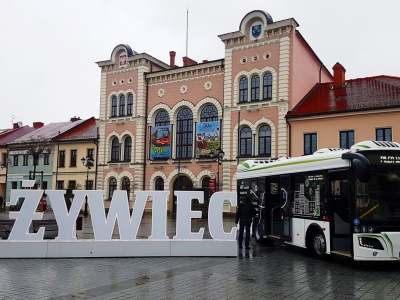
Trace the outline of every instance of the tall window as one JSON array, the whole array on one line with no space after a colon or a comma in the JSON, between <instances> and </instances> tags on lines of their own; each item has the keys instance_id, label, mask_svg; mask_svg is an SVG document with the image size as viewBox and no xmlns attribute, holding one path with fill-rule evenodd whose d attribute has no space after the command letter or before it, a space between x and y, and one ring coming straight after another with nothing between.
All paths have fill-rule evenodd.
<instances>
[{"instance_id":1,"label":"tall window","mask_svg":"<svg viewBox=\"0 0 400 300\"><path fill-rule=\"evenodd\" d=\"M316 133L312 133L310 134L304 134L304 155L309 155L317 151L317 135Z\"/></svg>"},{"instance_id":2,"label":"tall window","mask_svg":"<svg viewBox=\"0 0 400 300\"><path fill-rule=\"evenodd\" d=\"M239 82L239 101L240 103L249 101L248 100L248 81L246 77L242 77Z\"/></svg>"},{"instance_id":3,"label":"tall window","mask_svg":"<svg viewBox=\"0 0 400 300\"><path fill-rule=\"evenodd\" d=\"M89 190L93 190L93 180L87 180L86 183L86 189Z\"/></svg>"},{"instance_id":4,"label":"tall window","mask_svg":"<svg viewBox=\"0 0 400 300\"><path fill-rule=\"evenodd\" d=\"M117 97L115 96L113 96L111 102L111 117L116 117L117 115Z\"/></svg>"},{"instance_id":5,"label":"tall window","mask_svg":"<svg viewBox=\"0 0 400 300\"><path fill-rule=\"evenodd\" d=\"M60 190L64 189L64 181L57 181L56 185L56 189Z\"/></svg>"},{"instance_id":6,"label":"tall window","mask_svg":"<svg viewBox=\"0 0 400 300\"><path fill-rule=\"evenodd\" d=\"M133 114L133 94L128 94L127 107L127 115L130 116Z\"/></svg>"},{"instance_id":7,"label":"tall window","mask_svg":"<svg viewBox=\"0 0 400 300\"><path fill-rule=\"evenodd\" d=\"M390 128L379 128L381 129L376 129L376 140L379 141L392 141L392 129Z\"/></svg>"},{"instance_id":8,"label":"tall window","mask_svg":"<svg viewBox=\"0 0 400 300\"><path fill-rule=\"evenodd\" d=\"M111 154L111 161L119 161L120 159L120 146L118 138L115 137L112 141Z\"/></svg>"},{"instance_id":9,"label":"tall window","mask_svg":"<svg viewBox=\"0 0 400 300\"><path fill-rule=\"evenodd\" d=\"M49 165L49 158L50 154L49 153L45 153L44 156L44 165Z\"/></svg>"},{"instance_id":10,"label":"tall window","mask_svg":"<svg viewBox=\"0 0 400 300\"><path fill-rule=\"evenodd\" d=\"M61 150L60 152L59 150L59 167L65 167L65 150Z\"/></svg>"},{"instance_id":11,"label":"tall window","mask_svg":"<svg viewBox=\"0 0 400 300\"><path fill-rule=\"evenodd\" d=\"M157 177L155 181L155 190L164 190L164 182L163 178L159 177Z\"/></svg>"},{"instance_id":12,"label":"tall window","mask_svg":"<svg viewBox=\"0 0 400 300\"><path fill-rule=\"evenodd\" d=\"M217 108L213 105L207 105L202 109L200 117L200 122L207 122L218 121L218 113Z\"/></svg>"},{"instance_id":13,"label":"tall window","mask_svg":"<svg viewBox=\"0 0 400 300\"><path fill-rule=\"evenodd\" d=\"M266 100L271 100L272 98L272 74L268 73L266 73L263 77L263 99Z\"/></svg>"},{"instance_id":14,"label":"tall window","mask_svg":"<svg viewBox=\"0 0 400 300\"><path fill-rule=\"evenodd\" d=\"M129 200L130 192L130 183L129 178L125 177L122 180L121 184L122 190L125 190L126 191L128 200Z\"/></svg>"},{"instance_id":15,"label":"tall window","mask_svg":"<svg viewBox=\"0 0 400 300\"><path fill-rule=\"evenodd\" d=\"M109 179L109 187L108 191L109 191L108 195L108 199L110 199L111 201L114 192L117 188L117 180L113 177Z\"/></svg>"},{"instance_id":16,"label":"tall window","mask_svg":"<svg viewBox=\"0 0 400 300\"><path fill-rule=\"evenodd\" d=\"M258 75L253 75L251 79L251 101L257 101L259 100L260 86L260 79Z\"/></svg>"},{"instance_id":17,"label":"tall window","mask_svg":"<svg viewBox=\"0 0 400 300\"><path fill-rule=\"evenodd\" d=\"M350 147L354 145L354 131L341 131L340 134L340 148L346 149L350 149Z\"/></svg>"},{"instance_id":18,"label":"tall window","mask_svg":"<svg viewBox=\"0 0 400 300\"><path fill-rule=\"evenodd\" d=\"M240 131L240 156L250 156L252 153L252 132L250 128L248 127L243 127Z\"/></svg>"},{"instance_id":19,"label":"tall window","mask_svg":"<svg viewBox=\"0 0 400 300\"><path fill-rule=\"evenodd\" d=\"M13 166L18 166L19 156L20 155L14 155L13 160Z\"/></svg>"},{"instance_id":20,"label":"tall window","mask_svg":"<svg viewBox=\"0 0 400 300\"><path fill-rule=\"evenodd\" d=\"M131 156L132 140L129 136L125 138L124 145L124 161L129 161L131 160Z\"/></svg>"},{"instance_id":21,"label":"tall window","mask_svg":"<svg viewBox=\"0 0 400 300\"><path fill-rule=\"evenodd\" d=\"M178 112L177 119L177 137L176 154L177 158L192 158L193 138L193 116L192 111L188 108L183 108Z\"/></svg>"},{"instance_id":22,"label":"tall window","mask_svg":"<svg viewBox=\"0 0 400 300\"><path fill-rule=\"evenodd\" d=\"M93 159L94 159L94 149L87 149L87 157L89 157Z\"/></svg>"},{"instance_id":23,"label":"tall window","mask_svg":"<svg viewBox=\"0 0 400 300\"><path fill-rule=\"evenodd\" d=\"M119 116L124 116L125 114L125 95L121 95L120 97L119 110Z\"/></svg>"},{"instance_id":24,"label":"tall window","mask_svg":"<svg viewBox=\"0 0 400 300\"><path fill-rule=\"evenodd\" d=\"M155 118L155 126L161 126L170 125L170 120L168 112L165 110L161 110L163 111L158 112Z\"/></svg>"},{"instance_id":25,"label":"tall window","mask_svg":"<svg viewBox=\"0 0 400 300\"><path fill-rule=\"evenodd\" d=\"M28 164L28 160L29 156L27 155L23 155L23 166L27 166Z\"/></svg>"},{"instance_id":26,"label":"tall window","mask_svg":"<svg viewBox=\"0 0 400 300\"><path fill-rule=\"evenodd\" d=\"M70 162L70 166L72 167L76 167L77 161L77 150L71 150L70 153L71 153Z\"/></svg>"},{"instance_id":27,"label":"tall window","mask_svg":"<svg viewBox=\"0 0 400 300\"><path fill-rule=\"evenodd\" d=\"M264 125L260 127L259 131L259 135L258 154L261 155L271 156L271 130L270 126L266 125Z\"/></svg>"}]
</instances>

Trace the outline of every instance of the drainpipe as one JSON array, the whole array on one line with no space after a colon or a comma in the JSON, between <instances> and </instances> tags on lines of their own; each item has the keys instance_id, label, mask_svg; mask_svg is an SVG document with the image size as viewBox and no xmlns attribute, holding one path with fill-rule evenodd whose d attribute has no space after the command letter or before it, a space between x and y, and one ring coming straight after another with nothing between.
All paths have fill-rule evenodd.
<instances>
[{"instance_id":1,"label":"drainpipe","mask_svg":"<svg viewBox=\"0 0 400 300\"><path fill-rule=\"evenodd\" d=\"M288 157L291 157L291 125L288 121L288 119L286 116L286 122L288 125L289 130L288 131Z\"/></svg>"},{"instance_id":2,"label":"drainpipe","mask_svg":"<svg viewBox=\"0 0 400 300\"><path fill-rule=\"evenodd\" d=\"M56 172L55 189L57 189L58 174L59 166L59 156L60 140L60 130L58 133L57 147L58 145L57 152L57 157ZM53 156L56 157L56 155Z\"/></svg>"},{"instance_id":3,"label":"drainpipe","mask_svg":"<svg viewBox=\"0 0 400 300\"><path fill-rule=\"evenodd\" d=\"M147 127L148 107L148 85L147 72L145 72L144 75L146 83L146 97L145 114L145 124L144 126L145 130L144 137L144 141L145 149L147 146L147 138L148 132ZM143 168L144 166L143 175L143 186L142 190L145 190L146 184L146 169L147 165L146 156L146 149L143 154ZM153 64L151 62L150 67L150 73L152 72L152 68Z\"/></svg>"},{"instance_id":4,"label":"drainpipe","mask_svg":"<svg viewBox=\"0 0 400 300\"><path fill-rule=\"evenodd\" d=\"M95 169L95 179L94 186L96 190L97 188L97 184L98 168L98 161L99 145L99 129L97 126L97 138L93 140L93 141L96 146L96 157L95 164L96 162Z\"/></svg>"}]
</instances>

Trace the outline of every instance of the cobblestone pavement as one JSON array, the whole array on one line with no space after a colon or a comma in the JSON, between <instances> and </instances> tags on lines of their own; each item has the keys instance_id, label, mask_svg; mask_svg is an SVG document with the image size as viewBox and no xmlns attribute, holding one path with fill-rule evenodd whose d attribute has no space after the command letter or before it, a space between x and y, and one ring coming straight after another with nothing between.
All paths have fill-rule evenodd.
<instances>
[{"instance_id":1,"label":"cobblestone pavement","mask_svg":"<svg viewBox=\"0 0 400 300\"><path fill-rule=\"evenodd\" d=\"M167 257L79 259L0 259L0 299L400 299L400 266L398 262L384 263L355 262L351 260L336 257L327 261L321 261L309 256L305 250L278 243L272 247L257 245L252 241L250 251L239 251L237 258L215 257ZM151 215L144 215L138 238L145 238L150 234ZM84 230L78 233L78 238L89 238L93 234L88 226L91 217L84 219ZM174 220L168 218L168 235L172 237ZM206 226L206 222L192 223L193 231ZM233 219L225 218L224 224L227 229L234 225ZM0 218L8 217L2 213ZM51 217L51 213L44 216Z\"/></svg>"}]
</instances>

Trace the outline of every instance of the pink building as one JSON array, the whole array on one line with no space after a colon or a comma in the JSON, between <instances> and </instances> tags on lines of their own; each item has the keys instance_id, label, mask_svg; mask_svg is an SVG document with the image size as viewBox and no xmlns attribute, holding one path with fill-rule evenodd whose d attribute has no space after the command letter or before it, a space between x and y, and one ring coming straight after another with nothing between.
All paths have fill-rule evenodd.
<instances>
[{"instance_id":1,"label":"pink building","mask_svg":"<svg viewBox=\"0 0 400 300\"><path fill-rule=\"evenodd\" d=\"M285 115L297 105L303 97L315 84L332 81L332 76L297 29L298 25L294 18L274 22L268 13L259 10L248 13L238 24L240 30L219 35L225 49L225 56L219 60L198 62L183 56L183 66L176 66L176 52L170 51L169 65L145 53L136 53L127 45L117 45L112 52L110 60L98 62L101 72L100 134L98 188L108 191L104 199L110 199L114 190L126 189L131 200L134 190L170 190L169 212L174 212L175 208L173 196L173 190L185 190L208 189L231 191L236 191L236 168L238 163L250 158L269 159L289 155L288 128ZM226 212L234 211L227 202L224 208ZM211 154L224 153L217 161Z\"/></svg>"}]
</instances>

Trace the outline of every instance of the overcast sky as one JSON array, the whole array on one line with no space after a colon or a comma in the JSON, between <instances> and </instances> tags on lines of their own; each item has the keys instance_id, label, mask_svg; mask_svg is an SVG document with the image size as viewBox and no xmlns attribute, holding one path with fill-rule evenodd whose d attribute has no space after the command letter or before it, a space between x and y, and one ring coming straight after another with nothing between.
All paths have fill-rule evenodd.
<instances>
[{"instance_id":1,"label":"overcast sky","mask_svg":"<svg viewBox=\"0 0 400 300\"><path fill-rule=\"evenodd\" d=\"M238 30L242 18L251 10L263 10L269 13L275 21L293 18L299 23L298 29L320 59L330 71L337 61L345 67L347 79L381 75L400 76L400 50L398 17L400 10L400 0L337 0L333 1L311 0L272 0L268 1L218 0L154 0L150 1L124 0L95 1L75 0L62 1L46 0L12 0L0 2L0 55L1 59L0 88L1 105L0 116L0 129L11 128L12 120L29 126L38 121L47 123L67 121L75 115L82 118L99 117L100 79L100 69L95 62L110 59L111 51L119 44L127 44L138 53L145 52L169 64L169 51L177 51L176 65L181 66L186 50L186 11L189 10L189 31L188 56L196 61L220 59L224 57L224 46L218 35Z\"/></svg>"}]
</instances>

